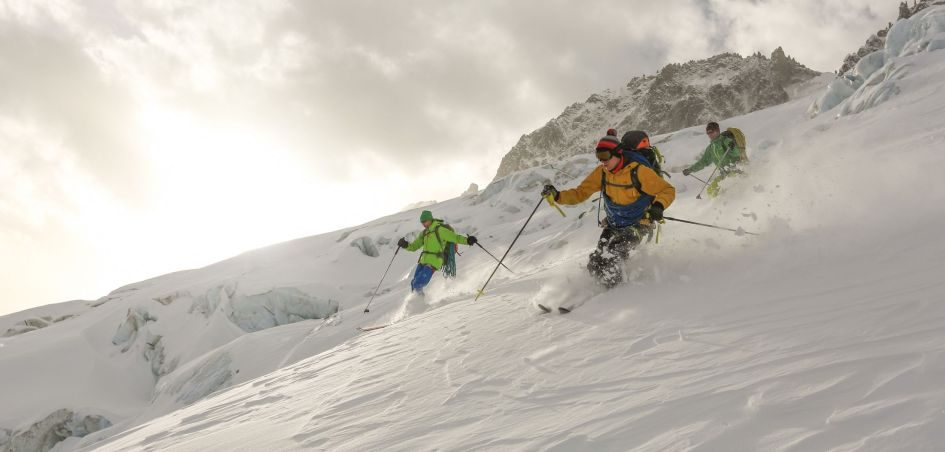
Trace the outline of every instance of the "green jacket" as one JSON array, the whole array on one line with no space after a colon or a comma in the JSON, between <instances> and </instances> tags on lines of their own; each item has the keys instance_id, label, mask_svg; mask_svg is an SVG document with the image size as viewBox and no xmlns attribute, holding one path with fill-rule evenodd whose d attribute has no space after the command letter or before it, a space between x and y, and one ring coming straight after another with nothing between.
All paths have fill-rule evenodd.
<instances>
[{"instance_id":1,"label":"green jacket","mask_svg":"<svg viewBox=\"0 0 945 452\"><path fill-rule=\"evenodd\" d=\"M438 270L443 266L443 252L450 243L458 243L468 246L467 237L458 234L442 226L442 220L434 219L430 226L415 238L406 248L409 251L415 251L422 248L422 252L418 263L429 265Z\"/></svg>"},{"instance_id":2,"label":"green jacket","mask_svg":"<svg viewBox=\"0 0 945 452\"><path fill-rule=\"evenodd\" d=\"M700 159L688 169L692 172L697 172L711 164L717 165L721 174L725 174L734 169L736 165L742 158L741 153L734 140L724 135L720 134L708 145Z\"/></svg>"}]
</instances>

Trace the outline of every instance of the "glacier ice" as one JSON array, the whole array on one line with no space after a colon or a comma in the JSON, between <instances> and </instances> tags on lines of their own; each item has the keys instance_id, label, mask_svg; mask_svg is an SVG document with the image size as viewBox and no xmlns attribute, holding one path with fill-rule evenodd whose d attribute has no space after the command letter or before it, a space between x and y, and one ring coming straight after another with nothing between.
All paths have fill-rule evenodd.
<instances>
[{"instance_id":1,"label":"glacier ice","mask_svg":"<svg viewBox=\"0 0 945 452\"><path fill-rule=\"evenodd\" d=\"M357 248L365 255L371 257L378 257L380 254L372 239L369 237L364 236L353 240L350 245Z\"/></svg>"},{"instance_id":2,"label":"glacier ice","mask_svg":"<svg viewBox=\"0 0 945 452\"><path fill-rule=\"evenodd\" d=\"M294 287L280 287L260 294L248 295L237 294L230 300L231 310L229 317L234 323L246 332L252 332L309 319L322 319L338 312L339 306L337 301L329 300L322 300L309 295Z\"/></svg>"},{"instance_id":3,"label":"glacier ice","mask_svg":"<svg viewBox=\"0 0 945 452\"><path fill-rule=\"evenodd\" d=\"M854 67L831 82L823 94L807 109L810 115L815 116L843 105L837 115L847 115L860 112L885 102L899 93L900 89L896 81L905 76L909 66L900 63L897 59L919 53L935 51L945 48L945 6L926 9L911 17L896 22L887 34L884 48L863 57Z\"/></svg>"},{"instance_id":4,"label":"glacier ice","mask_svg":"<svg viewBox=\"0 0 945 452\"><path fill-rule=\"evenodd\" d=\"M45 452L54 448L57 444L70 437L82 437L111 426L111 422L103 416L94 414L80 414L68 409L60 409L50 414L46 417L34 423L28 428L20 432L0 429L0 451L41 451Z\"/></svg>"}]
</instances>

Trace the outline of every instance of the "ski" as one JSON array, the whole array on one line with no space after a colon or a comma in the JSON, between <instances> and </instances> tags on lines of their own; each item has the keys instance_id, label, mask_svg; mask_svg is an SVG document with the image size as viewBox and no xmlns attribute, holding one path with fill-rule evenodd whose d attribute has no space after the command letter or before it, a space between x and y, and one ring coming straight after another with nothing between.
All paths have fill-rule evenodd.
<instances>
[{"instance_id":1,"label":"ski","mask_svg":"<svg viewBox=\"0 0 945 452\"><path fill-rule=\"evenodd\" d=\"M383 324L385 325L380 325L364 327L357 327L358 330L364 332L376 330L384 328L390 325L388 324Z\"/></svg>"},{"instance_id":2,"label":"ski","mask_svg":"<svg viewBox=\"0 0 945 452\"><path fill-rule=\"evenodd\" d=\"M568 314L573 310L574 306L568 308L561 306L556 309L559 314ZM555 311L548 307L541 304L535 304L543 313L551 313Z\"/></svg>"}]
</instances>

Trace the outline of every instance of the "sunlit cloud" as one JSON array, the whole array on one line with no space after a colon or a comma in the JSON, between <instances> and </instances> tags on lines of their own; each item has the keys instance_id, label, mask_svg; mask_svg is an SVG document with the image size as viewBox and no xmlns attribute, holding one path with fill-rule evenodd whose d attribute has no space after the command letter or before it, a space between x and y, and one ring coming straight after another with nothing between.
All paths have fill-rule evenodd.
<instances>
[{"instance_id":1,"label":"sunlit cloud","mask_svg":"<svg viewBox=\"0 0 945 452\"><path fill-rule=\"evenodd\" d=\"M707 57L723 51L770 53L779 44L800 62L829 71L896 12L895 2L842 0L793 2L690 0L659 2L603 0L586 1L463 2L430 0L399 2L206 1L134 2L29 1L11 0L0 5L0 244L10 257L3 263L3 293L16 295L0 311L78 297L96 297L121 284L182 268L205 265L255 247L357 224L395 211L412 202L458 196L472 181L484 187L494 174L500 160L516 141L588 94L620 86L634 76L653 73L667 63Z\"/></svg>"}]
</instances>

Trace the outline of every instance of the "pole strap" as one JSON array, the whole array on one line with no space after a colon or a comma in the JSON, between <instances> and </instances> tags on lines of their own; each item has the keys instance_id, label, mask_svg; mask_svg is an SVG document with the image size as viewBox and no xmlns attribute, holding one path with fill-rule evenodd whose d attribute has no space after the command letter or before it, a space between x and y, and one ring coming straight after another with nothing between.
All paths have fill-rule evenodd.
<instances>
[{"instance_id":1,"label":"pole strap","mask_svg":"<svg viewBox=\"0 0 945 452\"><path fill-rule=\"evenodd\" d=\"M550 206L554 207L563 217L566 217L566 215L556 202L554 200L553 196L549 194L549 195L544 196Z\"/></svg>"}]
</instances>

